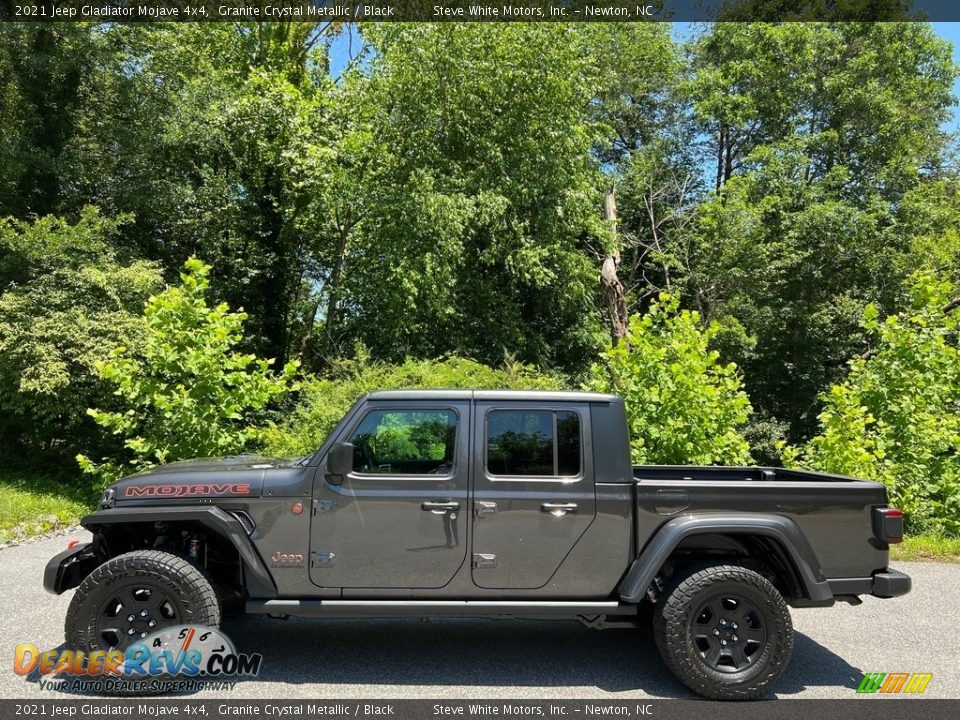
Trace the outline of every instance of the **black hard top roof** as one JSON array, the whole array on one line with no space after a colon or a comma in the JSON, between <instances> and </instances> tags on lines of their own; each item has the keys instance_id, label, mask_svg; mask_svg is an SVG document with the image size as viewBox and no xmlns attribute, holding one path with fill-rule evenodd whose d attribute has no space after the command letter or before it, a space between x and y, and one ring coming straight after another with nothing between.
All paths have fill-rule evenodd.
<instances>
[{"instance_id":1,"label":"black hard top roof","mask_svg":"<svg viewBox=\"0 0 960 720\"><path fill-rule=\"evenodd\" d=\"M371 400L458 400L501 401L578 402L601 402L608 403L618 401L618 397L614 395L590 392L530 390L480 390L458 389L402 389L372 392L367 396Z\"/></svg>"}]
</instances>

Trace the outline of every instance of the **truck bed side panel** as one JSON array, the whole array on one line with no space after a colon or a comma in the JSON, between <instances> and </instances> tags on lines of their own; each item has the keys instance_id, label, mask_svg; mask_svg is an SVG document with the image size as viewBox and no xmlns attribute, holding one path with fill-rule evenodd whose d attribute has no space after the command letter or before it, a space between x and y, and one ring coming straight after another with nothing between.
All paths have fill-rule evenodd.
<instances>
[{"instance_id":1,"label":"truck bed side panel","mask_svg":"<svg viewBox=\"0 0 960 720\"><path fill-rule=\"evenodd\" d=\"M726 480L714 482L694 482L679 480L641 480L636 483L637 497L636 531L640 549L666 521L681 514L708 512L770 513L785 516L796 522L807 538L826 578L867 577L873 572L888 567L888 549L874 538L871 519L872 508L886 504L883 485L864 481L794 481Z\"/></svg>"}]
</instances>

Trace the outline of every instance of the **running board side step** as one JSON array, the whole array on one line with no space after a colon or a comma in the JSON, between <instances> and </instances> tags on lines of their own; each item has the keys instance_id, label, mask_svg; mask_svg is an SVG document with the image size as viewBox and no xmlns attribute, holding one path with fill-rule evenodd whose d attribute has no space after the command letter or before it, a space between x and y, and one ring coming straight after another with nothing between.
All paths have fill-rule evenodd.
<instances>
[{"instance_id":1,"label":"running board side step","mask_svg":"<svg viewBox=\"0 0 960 720\"><path fill-rule=\"evenodd\" d=\"M269 600L247 600L246 609L247 614L263 614L278 617L336 618L340 619L373 618L419 618L442 617L493 618L521 618L532 619L555 618L576 618L580 616L619 615L637 615L637 606L611 601L596 602L566 601L493 601L471 600L466 601L400 600L294 600L273 599Z\"/></svg>"}]
</instances>

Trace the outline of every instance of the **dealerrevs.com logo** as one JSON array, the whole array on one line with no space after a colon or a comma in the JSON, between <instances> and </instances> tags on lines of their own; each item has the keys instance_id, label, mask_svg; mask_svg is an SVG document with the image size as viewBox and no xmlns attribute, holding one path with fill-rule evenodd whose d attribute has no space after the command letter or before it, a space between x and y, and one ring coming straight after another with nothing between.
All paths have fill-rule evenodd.
<instances>
[{"instance_id":1,"label":"dealerrevs.com logo","mask_svg":"<svg viewBox=\"0 0 960 720\"><path fill-rule=\"evenodd\" d=\"M884 673L866 673L857 689L857 694L882 694L886 695L901 694L923 694L933 677L933 673Z\"/></svg>"},{"instance_id":2,"label":"dealerrevs.com logo","mask_svg":"<svg viewBox=\"0 0 960 720\"><path fill-rule=\"evenodd\" d=\"M262 662L261 654L237 653L231 641L219 629L202 626L187 625L165 628L140 638L124 650L96 650L88 653L80 650L58 649L41 652L36 645L25 643L15 646L14 673L23 676L38 672L40 689L133 694L146 693L195 691L203 689L232 690L238 677L258 675Z\"/></svg>"}]
</instances>

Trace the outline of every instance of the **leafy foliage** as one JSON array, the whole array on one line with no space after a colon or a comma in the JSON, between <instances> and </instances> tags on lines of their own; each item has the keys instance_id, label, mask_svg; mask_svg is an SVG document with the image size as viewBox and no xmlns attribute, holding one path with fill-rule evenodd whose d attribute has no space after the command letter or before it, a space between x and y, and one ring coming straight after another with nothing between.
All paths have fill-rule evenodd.
<instances>
[{"instance_id":1,"label":"leafy foliage","mask_svg":"<svg viewBox=\"0 0 960 720\"><path fill-rule=\"evenodd\" d=\"M867 342L858 321L867 304L874 303L887 313L895 310L902 281L917 267L933 265L934 255L912 239L935 223L954 216L944 209L956 204L948 192L938 192L948 139L942 128L955 101L951 86L956 73L948 45L925 24L861 23L815 24L720 23L712 26L692 44L694 72L687 86L695 117L709 138L707 148L715 194L700 201L688 231L655 260L675 279L674 287L709 319L731 318L743 326L745 342L724 344L724 355L742 366L752 402L765 415L788 424L789 438L809 437L815 426L819 393L842 378L846 360L864 350Z\"/></svg>"},{"instance_id":2,"label":"leafy foliage","mask_svg":"<svg viewBox=\"0 0 960 720\"><path fill-rule=\"evenodd\" d=\"M583 38L572 27L544 24L452 25L372 25L363 29L374 50L368 70L344 82L344 98L357 107L352 123L365 122L371 148L363 157L362 171L345 175L356 184L345 189L356 201L341 210L342 251L326 286L332 303L324 328L331 348L349 348L354 340L363 341L377 358L400 363L405 356L435 357L454 352L494 364L508 351L522 361L546 367L574 368L597 347L600 328L592 308L595 274L584 243L603 234L596 211L600 177L590 151L598 135L589 117L594 70L583 48Z\"/></svg>"},{"instance_id":3,"label":"leafy foliage","mask_svg":"<svg viewBox=\"0 0 960 720\"><path fill-rule=\"evenodd\" d=\"M956 103L951 48L925 23L719 23L694 28L681 40L664 24L371 24L239 22L204 24L10 23L0 26L0 216L12 216L0 228L0 449L55 459L80 452L126 466L189 454L235 451L265 418L258 390L235 419L213 414L211 441L191 422L162 436L164 409L94 371L97 354L120 343L128 349L121 359L143 361L165 341L184 359L187 351L159 333L187 330L173 320L150 329L138 310L164 277L173 282L190 255L210 261L205 298L254 311L240 329L220 316L231 339L211 344L224 357L299 358L314 376L289 420L268 429L269 447L288 454L311 450L354 398L371 387L553 383L556 370L610 387L616 378L596 359L605 341L598 271L604 258L617 259L628 312L639 314L640 343L676 363L655 368L629 345L615 351L623 377L652 392L629 395L640 461L744 461L744 437L755 460L769 462L783 438L805 449L825 403L844 418L830 463L880 477L893 452L849 440L858 433L872 444L881 416L857 415L864 399L847 385L848 363L877 342L878 332L861 322L867 308L907 324L912 301L901 292L904 280L922 267L939 280L960 284L960 197L955 150L944 128ZM951 474L926 459L907 468L943 489L918 492L913 518L944 517ZM90 407L144 419L106 436L81 411ZM331 72L330 44L344 31L357 51L342 72ZM496 365L507 355L529 365L517 376L458 358ZM603 189L616 187L617 223L603 220ZM891 372L886 407L913 397ZM168 409L182 419L203 414L184 400ZM903 435L922 448L937 444L919 430ZM218 403L220 395L184 384L202 402ZM217 378L239 370L214 363L204 369ZM755 413L746 417L738 372ZM176 448L172 433L183 431L191 448ZM370 352L345 361L359 340ZM662 290L683 303L655 301ZM244 370L265 379L253 359ZM680 387L663 395L659 381ZM180 394L172 378L163 393Z\"/></svg>"},{"instance_id":4,"label":"leafy foliage","mask_svg":"<svg viewBox=\"0 0 960 720\"><path fill-rule=\"evenodd\" d=\"M328 377L310 379L303 383L300 400L284 423L273 425L264 431L265 451L272 455L297 456L312 452L320 446L352 404L364 394L378 390L406 388L531 389L562 389L566 384L562 377L537 372L533 368L509 360L502 369L492 368L468 359L454 357L432 361L408 359L400 365L373 363L366 348L361 345L357 349L356 358L337 361Z\"/></svg>"},{"instance_id":5,"label":"leafy foliage","mask_svg":"<svg viewBox=\"0 0 960 720\"><path fill-rule=\"evenodd\" d=\"M735 364L721 362L717 351L709 347L720 328L715 324L702 329L697 312L679 309L679 298L663 293L646 314L631 316L627 335L620 344L607 350L590 370L589 389L620 394L625 400L630 428L633 462L640 464L742 464L750 461L749 447L740 430L749 417L751 409Z\"/></svg>"},{"instance_id":6,"label":"leafy foliage","mask_svg":"<svg viewBox=\"0 0 960 720\"><path fill-rule=\"evenodd\" d=\"M800 449L786 448L785 462L881 481L889 488L892 503L904 509L911 529L960 535L960 313L956 308L946 311L954 299L955 286L924 272L913 277L906 311L881 319L876 306L868 306L862 324L874 341L869 356L852 359L848 378L825 393L825 408L819 419L821 431Z\"/></svg>"},{"instance_id":7,"label":"leafy foliage","mask_svg":"<svg viewBox=\"0 0 960 720\"><path fill-rule=\"evenodd\" d=\"M91 201L108 213L130 213L134 219L124 231L124 242L141 254L160 261L171 279L188 256L203 257L214 266L215 296L232 304L260 310L246 325L252 348L283 360L299 346L306 276L312 258L326 251L316 231L324 210L310 199L317 186L326 184L324 169L328 151L326 99L332 83L317 67L325 57L310 51L318 29L315 24L228 24L208 27L134 26L91 26L71 31L82 34L94 65L77 82L80 101L70 106L69 130L54 161L60 191L55 195L64 212ZM69 50L52 44L50 64L67 61L58 57Z\"/></svg>"},{"instance_id":8,"label":"leafy foliage","mask_svg":"<svg viewBox=\"0 0 960 720\"><path fill-rule=\"evenodd\" d=\"M4 129L0 137L0 216L14 215L23 219L51 214L65 214L59 204L65 184L62 174L64 152L76 134L78 115L84 100L85 79L92 76L103 59L102 47L89 27L71 23L5 23L0 28L0 120Z\"/></svg>"},{"instance_id":9,"label":"leafy foliage","mask_svg":"<svg viewBox=\"0 0 960 720\"><path fill-rule=\"evenodd\" d=\"M121 223L102 218L94 209L87 209L75 224L56 217L42 217L31 223L9 219L0 223L0 402L4 410L0 417L0 434L7 445L55 457L103 446L85 420L85 410L92 403L111 400L108 386L98 376L95 363L103 357L104 349L123 342L135 350L144 342L144 323L139 311L147 297L161 286L160 270L155 264L141 260L125 264L110 245Z\"/></svg>"},{"instance_id":10,"label":"leafy foliage","mask_svg":"<svg viewBox=\"0 0 960 720\"><path fill-rule=\"evenodd\" d=\"M210 267L193 257L185 263L181 287L173 287L150 299L145 308L146 336L143 347L135 353L123 345L112 350L110 361L96 364L101 377L114 384L124 407L121 411L88 410L95 422L123 439L125 452L98 465L83 455L77 457L83 469L107 480L160 463L188 458L224 455L239 452L256 436L260 411L289 391L298 364L289 362L277 376L269 370L274 361L235 351L241 339L246 313L230 311L225 302L211 308L206 301Z\"/></svg>"}]
</instances>

